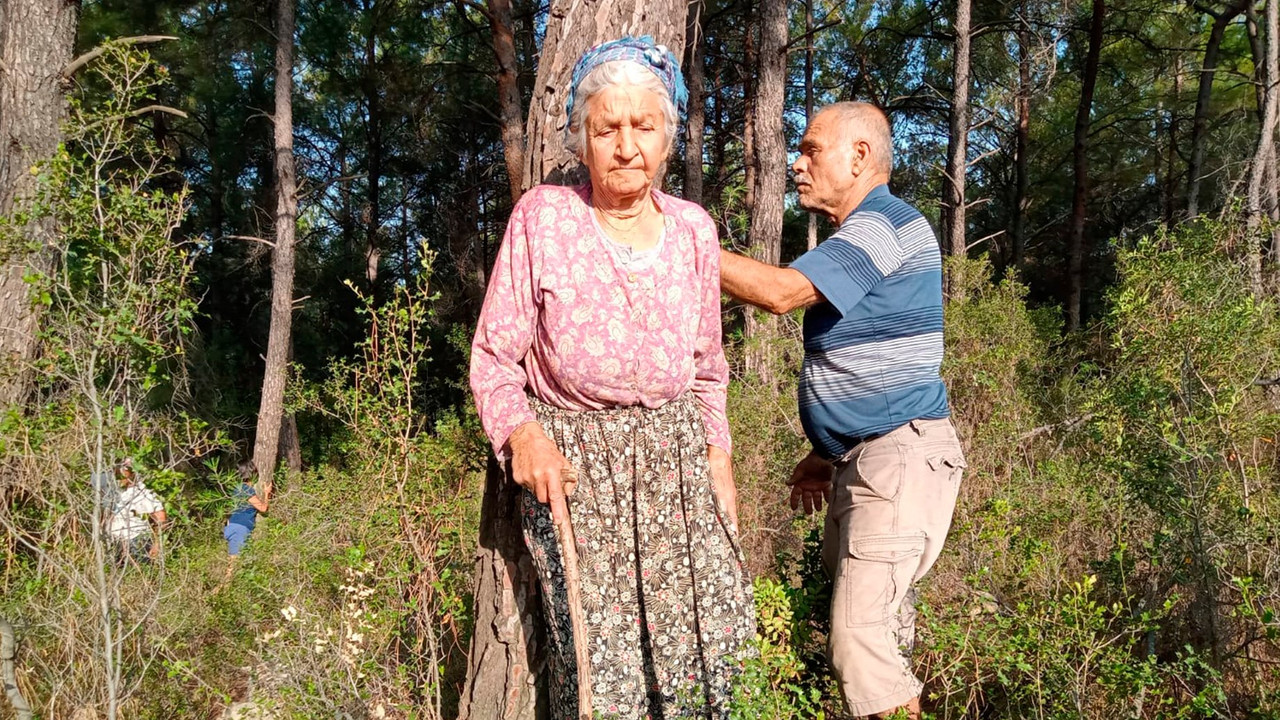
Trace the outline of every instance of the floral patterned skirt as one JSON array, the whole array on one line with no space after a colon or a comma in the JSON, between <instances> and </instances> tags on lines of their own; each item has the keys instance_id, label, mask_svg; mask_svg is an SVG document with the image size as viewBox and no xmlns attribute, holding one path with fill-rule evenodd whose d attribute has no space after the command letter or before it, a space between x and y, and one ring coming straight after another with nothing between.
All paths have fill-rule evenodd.
<instances>
[{"instance_id":1,"label":"floral patterned skirt","mask_svg":"<svg viewBox=\"0 0 1280 720\"><path fill-rule=\"evenodd\" d=\"M533 402L535 411L545 431L579 473L576 489L568 504L579 556L581 604L590 646L593 717L625 719L727 718L734 680L756 632L752 591L735 530L715 497L706 455L705 429L695 401L687 394L655 410L639 407L583 412L568 411ZM523 497L523 527L542 585L550 642L550 705L553 719L577 718L577 669L561 554L548 507L526 490Z\"/></svg>"}]
</instances>

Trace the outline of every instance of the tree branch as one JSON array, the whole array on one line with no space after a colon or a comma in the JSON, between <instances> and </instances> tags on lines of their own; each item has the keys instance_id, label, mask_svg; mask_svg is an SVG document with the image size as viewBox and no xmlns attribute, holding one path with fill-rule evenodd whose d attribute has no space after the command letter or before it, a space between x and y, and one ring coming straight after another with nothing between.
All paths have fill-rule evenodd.
<instances>
[{"instance_id":1,"label":"tree branch","mask_svg":"<svg viewBox=\"0 0 1280 720\"><path fill-rule=\"evenodd\" d=\"M112 40L89 51L72 60L61 72L61 77L65 80L69 80L73 74L93 60L101 56L109 45L130 45L179 39L175 36L155 35L144 35L116 39Z\"/></svg>"},{"instance_id":2,"label":"tree branch","mask_svg":"<svg viewBox=\"0 0 1280 720\"><path fill-rule=\"evenodd\" d=\"M840 24L844 21L841 17L837 16L834 19L816 27L789 40L785 48L789 52L793 46L814 36L821 31Z\"/></svg>"},{"instance_id":3,"label":"tree branch","mask_svg":"<svg viewBox=\"0 0 1280 720\"><path fill-rule=\"evenodd\" d=\"M238 235L225 235L219 239L241 240L254 241L265 245L274 249L276 243L256 236Z\"/></svg>"}]
</instances>

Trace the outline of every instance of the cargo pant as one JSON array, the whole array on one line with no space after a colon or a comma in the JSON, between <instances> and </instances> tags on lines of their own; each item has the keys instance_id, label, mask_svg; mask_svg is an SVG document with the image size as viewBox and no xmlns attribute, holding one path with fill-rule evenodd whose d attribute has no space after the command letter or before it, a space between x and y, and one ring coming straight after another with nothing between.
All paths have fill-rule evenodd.
<instances>
[{"instance_id":1,"label":"cargo pant","mask_svg":"<svg viewBox=\"0 0 1280 720\"><path fill-rule=\"evenodd\" d=\"M880 437L860 444L836 463L835 483L824 534L823 561L835 582L831 608L831 628L828 652L848 713L863 716L889 711L920 695L922 684L912 673L909 656L914 633L913 585L931 569L941 552L951 522L965 463L962 450L950 420L914 420Z\"/></svg>"}]
</instances>

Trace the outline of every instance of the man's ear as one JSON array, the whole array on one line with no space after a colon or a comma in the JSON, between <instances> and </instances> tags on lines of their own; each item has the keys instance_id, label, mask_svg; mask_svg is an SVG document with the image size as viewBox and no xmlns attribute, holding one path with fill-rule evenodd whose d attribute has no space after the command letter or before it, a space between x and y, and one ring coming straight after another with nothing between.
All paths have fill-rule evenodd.
<instances>
[{"instance_id":1,"label":"man's ear","mask_svg":"<svg viewBox=\"0 0 1280 720\"><path fill-rule=\"evenodd\" d=\"M871 150L870 145L867 141L859 139L853 143L853 149L850 166L851 172L855 177L861 175L868 169L871 158Z\"/></svg>"}]
</instances>

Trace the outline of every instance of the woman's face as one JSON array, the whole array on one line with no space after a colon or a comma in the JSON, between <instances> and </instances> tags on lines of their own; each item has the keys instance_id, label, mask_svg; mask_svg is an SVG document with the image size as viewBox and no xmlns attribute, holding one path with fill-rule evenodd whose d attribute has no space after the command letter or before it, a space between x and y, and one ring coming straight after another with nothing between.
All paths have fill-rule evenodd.
<instances>
[{"instance_id":1,"label":"woman's face","mask_svg":"<svg viewBox=\"0 0 1280 720\"><path fill-rule=\"evenodd\" d=\"M611 199L621 199L648 191L669 150L661 99L652 91L632 86L623 85L609 87L589 98L585 118L586 141L583 160L589 172L594 191Z\"/></svg>"}]
</instances>

